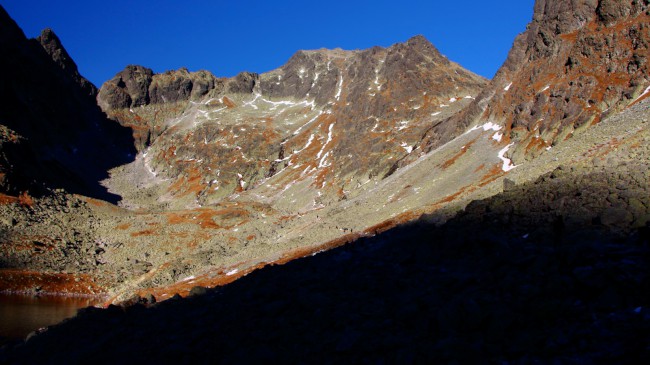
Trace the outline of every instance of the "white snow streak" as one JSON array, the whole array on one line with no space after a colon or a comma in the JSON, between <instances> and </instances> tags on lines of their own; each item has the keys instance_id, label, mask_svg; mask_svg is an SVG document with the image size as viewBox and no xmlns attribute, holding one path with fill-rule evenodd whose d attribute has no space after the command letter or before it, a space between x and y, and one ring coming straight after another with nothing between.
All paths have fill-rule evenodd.
<instances>
[{"instance_id":1,"label":"white snow streak","mask_svg":"<svg viewBox=\"0 0 650 365\"><path fill-rule=\"evenodd\" d=\"M413 147L408 145L406 142L403 142L400 146L405 149L408 154L409 154L413 151Z\"/></svg>"},{"instance_id":2,"label":"white snow streak","mask_svg":"<svg viewBox=\"0 0 650 365\"><path fill-rule=\"evenodd\" d=\"M650 86L648 86L643 93L632 102L633 103L640 99L646 95L650 93Z\"/></svg>"},{"instance_id":3,"label":"white snow streak","mask_svg":"<svg viewBox=\"0 0 650 365\"><path fill-rule=\"evenodd\" d=\"M328 132L328 137L326 141L323 145L320 151L318 152L317 157L318 158L320 159L322 154L323 153L326 146L331 142L332 138L332 130L335 123L331 123L333 124L330 124Z\"/></svg>"},{"instance_id":4,"label":"white snow streak","mask_svg":"<svg viewBox=\"0 0 650 365\"><path fill-rule=\"evenodd\" d=\"M467 131L465 134L469 133L475 130L483 129L483 131L485 131L492 130L496 132L502 129L502 127L496 124L491 122L488 122L482 125L478 125Z\"/></svg>"},{"instance_id":5,"label":"white snow streak","mask_svg":"<svg viewBox=\"0 0 650 365\"><path fill-rule=\"evenodd\" d=\"M310 137L304 147L300 150L294 152L294 154L300 153L301 152L308 148L311 144L314 139L315 135L313 134L311 134Z\"/></svg>"},{"instance_id":6,"label":"white snow streak","mask_svg":"<svg viewBox=\"0 0 650 365\"><path fill-rule=\"evenodd\" d=\"M504 89L504 91L509 91L509 90L513 83L511 81Z\"/></svg>"},{"instance_id":7,"label":"white snow streak","mask_svg":"<svg viewBox=\"0 0 650 365\"><path fill-rule=\"evenodd\" d=\"M328 151L321 159L319 163L319 168L327 167L331 166L331 162L330 164L325 163L328 161L326 160L331 151Z\"/></svg>"},{"instance_id":8,"label":"white snow streak","mask_svg":"<svg viewBox=\"0 0 650 365\"><path fill-rule=\"evenodd\" d=\"M341 99L340 98L342 92L343 76L340 76L340 77L337 90L337 95L336 93L335 97L337 101Z\"/></svg>"},{"instance_id":9,"label":"white snow streak","mask_svg":"<svg viewBox=\"0 0 650 365\"><path fill-rule=\"evenodd\" d=\"M298 135L301 130L306 126L310 124L315 121L318 117L322 115L324 113L321 111L319 111L318 115L317 115L306 123L300 127L295 131L294 130L293 135Z\"/></svg>"},{"instance_id":10,"label":"white snow streak","mask_svg":"<svg viewBox=\"0 0 650 365\"><path fill-rule=\"evenodd\" d=\"M498 156L503 162L502 171L507 172L515 168L516 166L512 164L512 161L508 158L505 157L505 155L509 149L510 147L514 145L514 143L511 143L498 152Z\"/></svg>"}]
</instances>

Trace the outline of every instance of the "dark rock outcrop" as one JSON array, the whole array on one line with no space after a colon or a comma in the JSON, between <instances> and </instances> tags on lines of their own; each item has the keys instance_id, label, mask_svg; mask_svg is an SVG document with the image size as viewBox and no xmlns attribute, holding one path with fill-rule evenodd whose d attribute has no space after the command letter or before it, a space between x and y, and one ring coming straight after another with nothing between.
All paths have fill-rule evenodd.
<instances>
[{"instance_id":1,"label":"dark rock outcrop","mask_svg":"<svg viewBox=\"0 0 650 365\"><path fill-rule=\"evenodd\" d=\"M79 74L77 66L67 52L58 37L50 28L46 28L36 39L47 53L49 54L53 61L73 79L85 93L94 98L97 94L98 90L92 83Z\"/></svg>"},{"instance_id":2,"label":"dark rock outcrop","mask_svg":"<svg viewBox=\"0 0 650 365\"><path fill-rule=\"evenodd\" d=\"M2 183L0 191L12 194L28 190L39 195L49 188L63 187L72 192L115 200L97 181L107 177L107 170L132 158L129 154L134 152L128 131L106 118L95 102L96 88L78 73L77 67L63 47L57 36L50 30L45 30L38 39L28 40L7 13L0 6L0 66L5 72L0 87L0 98L3 106L0 110L0 122L3 131L0 143L0 171Z\"/></svg>"},{"instance_id":3,"label":"dark rock outcrop","mask_svg":"<svg viewBox=\"0 0 650 365\"><path fill-rule=\"evenodd\" d=\"M112 79L104 83L97 98L100 106L107 112L117 109L137 107L152 104L174 103L179 101L198 100L212 90L223 88L223 81L219 80L207 71L190 72L185 68L160 74L154 74L151 69L136 65L129 65Z\"/></svg>"}]
</instances>

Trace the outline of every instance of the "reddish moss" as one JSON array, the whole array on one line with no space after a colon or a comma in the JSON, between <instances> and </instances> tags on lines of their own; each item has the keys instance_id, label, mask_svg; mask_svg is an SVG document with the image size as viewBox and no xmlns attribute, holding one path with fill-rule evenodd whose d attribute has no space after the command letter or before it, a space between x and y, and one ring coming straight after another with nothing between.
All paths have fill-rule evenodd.
<instances>
[{"instance_id":1,"label":"reddish moss","mask_svg":"<svg viewBox=\"0 0 650 365\"><path fill-rule=\"evenodd\" d=\"M30 292L39 287L39 292L46 294L62 294L85 295L99 295L106 292L106 288L94 280L90 275L80 274L50 273L42 273L33 271L10 269L0 269L0 292L11 292L15 293L24 292Z\"/></svg>"},{"instance_id":2,"label":"reddish moss","mask_svg":"<svg viewBox=\"0 0 650 365\"><path fill-rule=\"evenodd\" d=\"M11 196L0 193L0 204L15 204L19 202L19 201L18 197Z\"/></svg>"}]
</instances>

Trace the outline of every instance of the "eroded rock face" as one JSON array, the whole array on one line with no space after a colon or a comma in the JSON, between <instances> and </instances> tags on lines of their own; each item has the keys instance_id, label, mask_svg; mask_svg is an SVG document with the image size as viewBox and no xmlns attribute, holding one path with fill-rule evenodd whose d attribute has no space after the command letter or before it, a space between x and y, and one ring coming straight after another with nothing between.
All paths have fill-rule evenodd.
<instances>
[{"instance_id":1,"label":"eroded rock face","mask_svg":"<svg viewBox=\"0 0 650 365\"><path fill-rule=\"evenodd\" d=\"M387 48L376 47L360 51L327 50L299 51L284 66L264 74L242 73L231 79L217 79L207 72L191 73L184 69L150 76L150 70L132 65L103 86L97 99L109 115L134 129L139 150L146 151L145 163L156 178L176 180L167 193L207 204L254 187L263 180L274 179L267 184L270 188L263 194L274 195L288 186L301 182L323 192L310 202L344 198L359 185L391 174L398 166L397 162L415 151L424 132L469 103L487 81L448 60L425 37L419 36Z\"/></svg>"},{"instance_id":2,"label":"eroded rock face","mask_svg":"<svg viewBox=\"0 0 650 365\"><path fill-rule=\"evenodd\" d=\"M111 111L116 109L131 108L153 104L175 103L179 101L198 100L206 95L209 91L223 89L223 82L207 71L190 72L185 68L160 74L154 74L151 69L136 65L129 65L112 79L103 84L98 97L98 102L105 111Z\"/></svg>"},{"instance_id":3,"label":"eroded rock face","mask_svg":"<svg viewBox=\"0 0 650 365\"><path fill-rule=\"evenodd\" d=\"M511 153L516 164L532 158L602 119L648 96L647 89L650 84L648 61L650 38L650 17L648 1L554 1L538 0L535 4L535 14L526 31L517 37L506 61L490 84L463 114L449 120L446 129L459 131L472 124L490 121L506 126L507 132L503 143L517 142ZM447 135L432 131L424 140L428 150L449 139Z\"/></svg>"}]
</instances>

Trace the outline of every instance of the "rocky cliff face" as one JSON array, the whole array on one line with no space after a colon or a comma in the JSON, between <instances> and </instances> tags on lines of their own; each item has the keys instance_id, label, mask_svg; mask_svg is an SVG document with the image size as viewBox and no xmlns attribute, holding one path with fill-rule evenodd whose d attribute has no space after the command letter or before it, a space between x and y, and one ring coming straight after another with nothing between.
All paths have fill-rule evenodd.
<instances>
[{"instance_id":1,"label":"rocky cliff face","mask_svg":"<svg viewBox=\"0 0 650 365\"><path fill-rule=\"evenodd\" d=\"M650 95L650 81L648 69L648 59L650 39L650 8L646 0L622 1L605 0L567 1L553 1L539 0L535 3L533 19L525 32L517 37L506 61L490 84L464 112L446 122L446 130L460 131L475 123L494 122L506 128L503 144L514 142L515 146L509 152L516 164L522 163L541 154L606 117L642 100ZM429 150L449 139L449 135L433 132L425 138L425 149Z\"/></svg>"},{"instance_id":2,"label":"rocky cliff face","mask_svg":"<svg viewBox=\"0 0 650 365\"><path fill-rule=\"evenodd\" d=\"M419 36L386 49L378 47L362 51L324 50L298 52L281 68L261 75L243 73L231 79L219 79L204 71L192 73L182 69L158 75L141 66L130 66L102 86L97 100L110 116L133 128L151 174L164 179L177 179L162 193L177 197L185 196L203 205L257 185L264 180L274 178L263 194L269 198L299 182L324 192L299 204L317 206L323 193L334 199L346 198L357 186L387 176L395 170L398 161L411 153L427 130L468 104L485 83L484 79L447 60L423 37Z\"/></svg>"},{"instance_id":3,"label":"rocky cliff face","mask_svg":"<svg viewBox=\"0 0 650 365\"><path fill-rule=\"evenodd\" d=\"M0 192L14 194L29 191L38 195L50 188L65 188L69 191L107 198L111 198L97 182L105 176L108 168L127 162L133 149L129 147L128 134L115 123L106 119L95 103L96 88L78 73L77 67L52 31L47 29L36 39L28 40L4 10L0 7L0 66L5 72L0 88L0 99L3 105L0 109L0 125L2 132L0 143Z\"/></svg>"}]
</instances>

